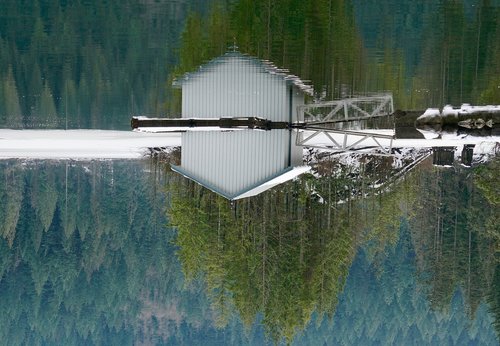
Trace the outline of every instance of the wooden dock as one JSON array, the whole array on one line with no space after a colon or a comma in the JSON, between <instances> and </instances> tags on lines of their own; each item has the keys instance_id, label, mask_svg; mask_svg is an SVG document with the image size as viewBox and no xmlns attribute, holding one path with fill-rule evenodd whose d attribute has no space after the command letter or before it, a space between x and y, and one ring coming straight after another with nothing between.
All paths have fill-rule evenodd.
<instances>
[{"instance_id":1,"label":"wooden dock","mask_svg":"<svg viewBox=\"0 0 500 346\"><path fill-rule=\"evenodd\" d=\"M132 129L145 128L166 128L166 131L175 131L177 127L179 132L183 129L199 127L203 128L212 127L224 129L258 129L262 130L283 129L287 129L291 128L291 124L287 122L273 122L262 118L256 117L228 118L158 118L132 117L131 122Z\"/></svg>"},{"instance_id":2,"label":"wooden dock","mask_svg":"<svg viewBox=\"0 0 500 346\"><path fill-rule=\"evenodd\" d=\"M146 128L161 128L163 127L171 129L165 131L183 131L188 128L198 128L209 127L225 129L258 129L262 130L283 129L309 129L316 130L320 127L325 127L341 123L364 120L363 118L356 118L345 120L336 120L322 121L310 123L302 122L293 123L285 122L276 122L257 117L229 118L161 118L131 117L131 129Z\"/></svg>"},{"instance_id":3,"label":"wooden dock","mask_svg":"<svg viewBox=\"0 0 500 346\"><path fill-rule=\"evenodd\" d=\"M384 154L390 155L392 151L392 142L395 137L393 134L377 133L372 131L359 131L336 129L328 125L349 121L351 119L345 120L332 119L325 121L320 121L311 123L303 122L292 123L288 122L277 122L257 117L218 118L158 118L134 117L130 120L132 129L139 129L146 132L186 132L193 128L218 129L245 129L274 130L272 129L307 131L308 133L305 139L301 140L297 137L296 146L302 146L313 147L340 152L350 151L360 149L355 147L362 142L366 140L370 140L375 143L370 146L381 149ZM324 134L329 140L327 144L312 143L311 140L320 134ZM333 139L337 136L342 134L342 139ZM387 143L382 144L380 140L390 141Z\"/></svg>"}]
</instances>

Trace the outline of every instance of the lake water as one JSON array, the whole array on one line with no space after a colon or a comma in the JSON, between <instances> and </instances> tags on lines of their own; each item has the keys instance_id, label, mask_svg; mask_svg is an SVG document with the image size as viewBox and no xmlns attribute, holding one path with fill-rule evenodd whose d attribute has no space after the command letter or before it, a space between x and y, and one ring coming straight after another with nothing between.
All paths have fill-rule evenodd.
<instances>
[{"instance_id":1,"label":"lake water","mask_svg":"<svg viewBox=\"0 0 500 346\"><path fill-rule=\"evenodd\" d=\"M232 202L171 170L169 164L180 165L180 150L173 148L151 159L109 160L0 160L0 343L11 345L179 345L271 344L320 345L452 344L495 345L500 343L500 311L499 160L476 155L473 168L455 162L451 167L433 166L429 150L401 149L393 156L335 155L313 150L304 150L304 159L312 171L259 194ZM12 0L0 1L0 126L8 128L128 129L131 114L179 115L180 95L169 87L173 78L226 51L229 45L238 45L240 51L270 60L311 82L315 99L325 100L370 92L393 91L395 107L404 110L443 106L448 103L500 104L500 7L498 1L428 2L402 1L227 1L106 1L35 1L29 4Z\"/></svg>"}]
</instances>

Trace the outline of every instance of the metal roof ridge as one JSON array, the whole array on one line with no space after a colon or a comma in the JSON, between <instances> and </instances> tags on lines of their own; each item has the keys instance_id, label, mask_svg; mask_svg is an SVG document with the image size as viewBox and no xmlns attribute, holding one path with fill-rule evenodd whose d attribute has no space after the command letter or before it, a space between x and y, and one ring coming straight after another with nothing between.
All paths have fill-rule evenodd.
<instances>
[{"instance_id":1,"label":"metal roof ridge","mask_svg":"<svg viewBox=\"0 0 500 346\"><path fill-rule=\"evenodd\" d=\"M171 164L171 168L174 172L178 173L200 185L225 198L231 201L253 196L262 193L284 182L276 182L276 184L268 184L276 179L296 170L296 176L292 176L285 181L288 181L298 176L311 169L307 166L289 166L284 168L278 172L269 176L262 180L233 194L229 194L193 174L182 167L182 166Z\"/></svg>"}]
</instances>

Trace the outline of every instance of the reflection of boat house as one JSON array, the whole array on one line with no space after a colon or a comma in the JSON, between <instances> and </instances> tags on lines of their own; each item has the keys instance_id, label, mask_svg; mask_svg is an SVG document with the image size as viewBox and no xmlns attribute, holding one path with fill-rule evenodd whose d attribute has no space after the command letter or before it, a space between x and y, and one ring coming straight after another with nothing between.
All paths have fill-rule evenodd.
<instances>
[{"instance_id":1,"label":"reflection of boat house","mask_svg":"<svg viewBox=\"0 0 500 346\"><path fill-rule=\"evenodd\" d=\"M280 69L268 62L236 52L229 52L224 55L214 59L202 66L196 71L185 75L174 82L174 87L182 88L182 118L189 118L256 117L260 117L271 121L290 122L296 121L296 111L297 107L304 104L304 94L312 94L312 88L303 83L298 77L288 74L286 70Z\"/></svg>"},{"instance_id":2,"label":"reflection of boat house","mask_svg":"<svg viewBox=\"0 0 500 346\"><path fill-rule=\"evenodd\" d=\"M182 134L182 144L181 165L172 167L176 171L231 200L252 196L303 173L306 169L298 166L302 165L302 148L295 145L295 134L288 130L259 131L254 130L221 131L189 131ZM196 72L186 74L173 85L182 88L182 118L258 117L275 122L293 122L297 120L296 108L304 103L306 94L312 94L312 89L295 76L291 75L267 62L235 52L229 52L201 66Z\"/></svg>"}]
</instances>

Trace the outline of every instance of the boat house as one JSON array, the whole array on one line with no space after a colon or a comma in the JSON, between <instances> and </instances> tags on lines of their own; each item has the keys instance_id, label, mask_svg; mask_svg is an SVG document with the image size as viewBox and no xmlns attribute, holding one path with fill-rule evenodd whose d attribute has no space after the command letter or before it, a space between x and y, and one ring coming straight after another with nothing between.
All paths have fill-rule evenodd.
<instances>
[{"instance_id":1,"label":"boat house","mask_svg":"<svg viewBox=\"0 0 500 346\"><path fill-rule=\"evenodd\" d=\"M302 163L302 147L295 145L297 133L287 129L266 131L242 129L229 131L187 131L182 134L181 166L172 166L172 169L230 200L234 200L255 195L292 178L308 170ZM174 86L182 89L182 118L218 119L223 118L257 117L276 122L293 122L297 120L297 107L305 104L305 96L312 93L312 88L296 77L268 62L236 52L229 52L224 55L214 59L200 67L197 71L186 74L174 82Z\"/></svg>"},{"instance_id":2,"label":"boat house","mask_svg":"<svg viewBox=\"0 0 500 346\"><path fill-rule=\"evenodd\" d=\"M170 166L175 171L230 200L235 200L256 195L272 187L289 180L309 170L310 167L303 166L302 147L295 145L294 133L288 130L273 130L269 131L253 130L236 130L234 131L188 131L182 134L181 166Z\"/></svg>"}]
</instances>

